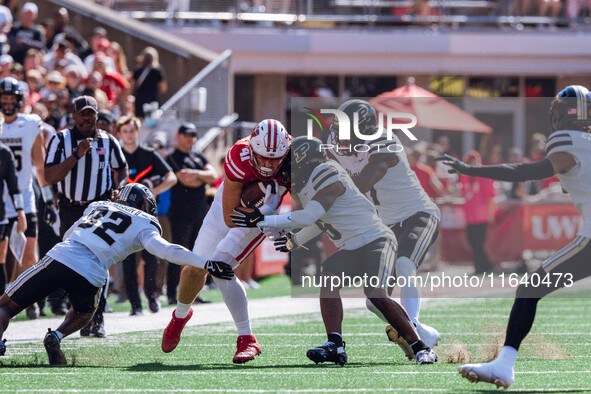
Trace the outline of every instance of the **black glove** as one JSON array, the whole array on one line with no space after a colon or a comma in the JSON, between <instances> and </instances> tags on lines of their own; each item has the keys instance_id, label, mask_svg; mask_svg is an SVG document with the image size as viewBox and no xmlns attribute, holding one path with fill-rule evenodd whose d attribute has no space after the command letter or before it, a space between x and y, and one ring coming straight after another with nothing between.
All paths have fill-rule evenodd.
<instances>
[{"instance_id":1,"label":"black glove","mask_svg":"<svg viewBox=\"0 0 591 394\"><path fill-rule=\"evenodd\" d=\"M451 174L455 173L462 174L468 174L470 166L458 159L452 157L447 154L436 157L435 160L438 161L442 161L445 165L453 167L447 171Z\"/></svg>"},{"instance_id":2,"label":"black glove","mask_svg":"<svg viewBox=\"0 0 591 394\"><path fill-rule=\"evenodd\" d=\"M229 264L219 261L208 260L205 267L209 272L212 276L223 279L227 280L231 280L234 276L234 272L232 268Z\"/></svg>"},{"instance_id":3,"label":"black glove","mask_svg":"<svg viewBox=\"0 0 591 394\"><path fill-rule=\"evenodd\" d=\"M254 206L251 202L246 205L254 210L252 212L248 212L239 208L235 208L234 211L239 214L231 214L230 217L232 222L236 224L237 227L257 227L257 223L264 220L264 216L258 208Z\"/></svg>"},{"instance_id":4,"label":"black glove","mask_svg":"<svg viewBox=\"0 0 591 394\"><path fill-rule=\"evenodd\" d=\"M288 253L292 251L297 248L297 246L294 239L293 238L294 234L290 232L288 232L285 236L277 239L274 242L275 249L280 252Z\"/></svg>"},{"instance_id":5,"label":"black glove","mask_svg":"<svg viewBox=\"0 0 591 394\"><path fill-rule=\"evenodd\" d=\"M52 202L46 202L45 207L44 218L45 222L51 226L57 221L58 215L58 209L56 205Z\"/></svg>"}]
</instances>

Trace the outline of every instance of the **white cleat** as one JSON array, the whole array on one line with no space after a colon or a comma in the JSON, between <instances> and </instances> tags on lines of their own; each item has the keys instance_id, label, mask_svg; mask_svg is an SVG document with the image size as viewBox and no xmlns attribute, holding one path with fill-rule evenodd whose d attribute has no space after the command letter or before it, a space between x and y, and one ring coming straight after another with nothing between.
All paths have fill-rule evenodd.
<instances>
[{"instance_id":1,"label":"white cleat","mask_svg":"<svg viewBox=\"0 0 591 394\"><path fill-rule=\"evenodd\" d=\"M494 362L488 362L490 363L476 364L466 364L459 367L458 370L462 377L466 378L472 383L483 382L492 383L498 388L502 387L506 389L514 383L514 371L512 367L504 367Z\"/></svg>"},{"instance_id":2,"label":"white cleat","mask_svg":"<svg viewBox=\"0 0 591 394\"><path fill-rule=\"evenodd\" d=\"M438 343L441 338L437 330L429 326L419 322L417 322L416 329L419 336L423 343L430 348L434 348Z\"/></svg>"}]
</instances>

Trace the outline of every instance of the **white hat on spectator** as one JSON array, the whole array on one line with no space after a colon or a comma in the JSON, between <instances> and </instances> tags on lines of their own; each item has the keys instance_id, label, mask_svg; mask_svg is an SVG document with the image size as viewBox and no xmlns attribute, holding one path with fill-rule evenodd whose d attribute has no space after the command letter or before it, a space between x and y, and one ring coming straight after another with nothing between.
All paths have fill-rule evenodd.
<instances>
[{"instance_id":1,"label":"white hat on spectator","mask_svg":"<svg viewBox=\"0 0 591 394\"><path fill-rule=\"evenodd\" d=\"M14 63L14 60L11 55L5 54L0 56L0 66L2 66L9 63Z\"/></svg>"},{"instance_id":2,"label":"white hat on spectator","mask_svg":"<svg viewBox=\"0 0 591 394\"><path fill-rule=\"evenodd\" d=\"M58 71L54 70L47 74L46 79L49 82L53 82L58 83L60 84L64 82L64 78L62 74Z\"/></svg>"},{"instance_id":3,"label":"white hat on spectator","mask_svg":"<svg viewBox=\"0 0 591 394\"><path fill-rule=\"evenodd\" d=\"M21 10L21 12L30 12L36 15L38 14L38 8L36 4L32 2L28 2L24 4Z\"/></svg>"},{"instance_id":4,"label":"white hat on spectator","mask_svg":"<svg viewBox=\"0 0 591 394\"><path fill-rule=\"evenodd\" d=\"M78 66L74 65L75 64L70 64L64 68L63 73L64 75L75 74L76 77L81 77L81 75Z\"/></svg>"},{"instance_id":5,"label":"white hat on spectator","mask_svg":"<svg viewBox=\"0 0 591 394\"><path fill-rule=\"evenodd\" d=\"M9 22L13 22L13 19L12 14L8 8L4 6L0 5L0 26L2 26L7 23Z\"/></svg>"}]
</instances>

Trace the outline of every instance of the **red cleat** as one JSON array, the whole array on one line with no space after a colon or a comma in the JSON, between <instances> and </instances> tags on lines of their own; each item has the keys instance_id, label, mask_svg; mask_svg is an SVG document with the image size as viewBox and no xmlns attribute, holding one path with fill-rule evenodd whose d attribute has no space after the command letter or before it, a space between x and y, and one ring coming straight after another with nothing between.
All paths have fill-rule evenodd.
<instances>
[{"instance_id":1,"label":"red cleat","mask_svg":"<svg viewBox=\"0 0 591 394\"><path fill-rule=\"evenodd\" d=\"M259 343L254 335L242 335L238 336L237 343L237 351L233 359L233 363L245 363L249 361L254 359L257 355L261 354L261 348Z\"/></svg>"},{"instance_id":2,"label":"red cleat","mask_svg":"<svg viewBox=\"0 0 591 394\"><path fill-rule=\"evenodd\" d=\"M181 338L181 334L183 329L192 316L193 312L192 308L189 309L189 314L183 319L175 317L173 310L172 317L163 334L161 347L164 353L172 352L177 346Z\"/></svg>"}]
</instances>

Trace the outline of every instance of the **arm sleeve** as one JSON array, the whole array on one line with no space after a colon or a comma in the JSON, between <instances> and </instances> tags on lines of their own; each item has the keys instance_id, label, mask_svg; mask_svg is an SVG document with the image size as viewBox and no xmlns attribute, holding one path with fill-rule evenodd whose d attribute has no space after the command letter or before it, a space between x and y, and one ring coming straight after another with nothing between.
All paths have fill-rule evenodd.
<instances>
[{"instance_id":1,"label":"arm sleeve","mask_svg":"<svg viewBox=\"0 0 591 394\"><path fill-rule=\"evenodd\" d=\"M266 215L263 221L259 223L259 227L282 228L301 228L309 226L313 224L323 216L326 212L323 206L317 201L313 200L308 203L304 209L278 215Z\"/></svg>"},{"instance_id":2,"label":"arm sleeve","mask_svg":"<svg viewBox=\"0 0 591 394\"><path fill-rule=\"evenodd\" d=\"M5 180L9 194L14 198L14 194L15 195L20 193L18 186L18 179L16 174L15 161L14 157L10 149L5 149L7 150L2 150L2 161L6 168L6 178Z\"/></svg>"},{"instance_id":3,"label":"arm sleeve","mask_svg":"<svg viewBox=\"0 0 591 394\"><path fill-rule=\"evenodd\" d=\"M160 236L156 231L149 229L140 232L140 242L148 252L171 263L179 265L187 265L203 269L207 260L179 245L169 243Z\"/></svg>"},{"instance_id":4,"label":"arm sleeve","mask_svg":"<svg viewBox=\"0 0 591 394\"><path fill-rule=\"evenodd\" d=\"M533 163L504 164L478 167L468 167L466 171L462 171L466 175L477 176L496 180L514 182L521 182L529 180L537 180L552 177L555 173L554 169L551 163L547 158L541 161Z\"/></svg>"},{"instance_id":5,"label":"arm sleeve","mask_svg":"<svg viewBox=\"0 0 591 394\"><path fill-rule=\"evenodd\" d=\"M295 245L299 246L303 245L323 232L319 227L315 225L311 225L302 229L302 230L298 232L294 235Z\"/></svg>"}]
</instances>

